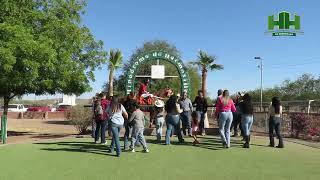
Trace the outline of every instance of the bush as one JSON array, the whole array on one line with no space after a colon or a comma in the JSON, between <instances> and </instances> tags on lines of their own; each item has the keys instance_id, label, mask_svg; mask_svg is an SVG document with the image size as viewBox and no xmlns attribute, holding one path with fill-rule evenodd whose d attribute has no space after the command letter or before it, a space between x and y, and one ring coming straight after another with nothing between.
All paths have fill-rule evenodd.
<instances>
[{"instance_id":1,"label":"bush","mask_svg":"<svg viewBox=\"0 0 320 180\"><path fill-rule=\"evenodd\" d=\"M91 108L86 108L82 106L74 106L68 110L68 118L71 122L72 125L74 125L79 134L83 134L87 133L87 130L89 126L91 126L93 113Z\"/></svg>"},{"instance_id":2,"label":"bush","mask_svg":"<svg viewBox=\"0 0 320 180\"><path fill-rule=\"evenodd\" d=\"M292 113L291 112L290 117L292 124L292 128L293 132L292 133L296 136L294 137L298 138L300 133L305 132L306 132L310 123L309 118L308 116L302 113Z\"/></svg>"},{"instance_id":3,"label":"bush","mask_svg":"<svg viewBox=\"0 0 320 180\"><path fill-rule=\"evenodd\" d=\"M310 128L308 133L312 136L320 136L320 127L312 127Z\"/></svg>"}]
</instances>

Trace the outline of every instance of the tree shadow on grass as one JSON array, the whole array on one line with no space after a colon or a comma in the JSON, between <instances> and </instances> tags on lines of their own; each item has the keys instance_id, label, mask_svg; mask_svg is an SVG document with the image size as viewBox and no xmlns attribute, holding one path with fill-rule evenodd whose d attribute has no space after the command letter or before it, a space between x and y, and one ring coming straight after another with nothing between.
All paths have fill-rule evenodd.
<instances>
[{"instance_id":1,"label":"tree shadow on grass","mask_svg":"<svg viewBox=\"0 0 320 180\"><path fill-rule=\"evenodd\" d=\"M51 124L60 125L71 125L71 122L67 120L49 120L44 122L47 124Z\"/></svg>"},{"instance_id":2,"label":"tree shadow on grass","mask_svg":"<svg viewBox=\"0 0 320 180\"><path fill-rule=\"evenodd\" d=\"M73 152L90 153L94 154L111 156L115 157L116 156L115 154L111 154L107 152L108 149L106 145L96 144L89 142L51 142L49 143L33 143L35 144L42 145L46 145L50 146L51 145L60 146L62 147L46 148L41 148L41 150L49 151L54 152L64 151L67 152Z\"/></svg>"}]
</instances>

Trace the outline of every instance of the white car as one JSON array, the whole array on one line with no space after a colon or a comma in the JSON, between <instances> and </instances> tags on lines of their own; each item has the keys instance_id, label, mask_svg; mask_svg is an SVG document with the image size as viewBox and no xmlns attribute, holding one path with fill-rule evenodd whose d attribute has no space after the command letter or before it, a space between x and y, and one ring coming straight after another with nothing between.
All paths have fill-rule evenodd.
<instances>
[{"instance_id":1,"label":"white car","mask_svg":"<svg viewBox=\"0 0 320 180\"><path fill-rule=\"evenodd\" d=\"M22 104L9 104L8 108L8 112L26 112L28 108L24 107L24 105Z\"/></svg>"}]
</instances>

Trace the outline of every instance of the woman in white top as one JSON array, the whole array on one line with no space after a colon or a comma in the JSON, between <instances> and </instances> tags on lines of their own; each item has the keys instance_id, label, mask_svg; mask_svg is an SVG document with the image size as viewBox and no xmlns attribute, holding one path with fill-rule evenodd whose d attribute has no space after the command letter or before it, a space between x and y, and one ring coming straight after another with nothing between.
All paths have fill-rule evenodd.
<instances>
[{"instance_id":1,"label":"woman in white top","mask_svg":"<svg viewBox=\"0 0 320 180\"><path fill-rule=\"evenodd\" d=\"M113 96L112 99L112 101L110 105L107 110L107 112L110 118L111 129L112 133L112 142L109 151L109 153L113 153L114 149L115 146L116 148L116 153L118 157L120 156L121 152L119 137L119 133L122 127L123 127L124 121L126 119L128 119L128 115L125 109L122 104L120 104L117 97Z\"/></svg>"},{"instance_id":2,"label":"woman in white top","mask_svg":"<svg viewBox=\"0 0 320 180\"><path fill-rule=\"evenodd\" d=\"M270 142L269 146L272 147L274 147L275 146L274 139L274 133L273 135L274 129L279 140L279 142L278 146L276 146L278 148L282 148L284 147L283 140L281 134L281 123L282 107L280 101L281 100L277 97L273 97L272 99L272 103L269 108L269 134Z\"/></svg>"}]
</instances>

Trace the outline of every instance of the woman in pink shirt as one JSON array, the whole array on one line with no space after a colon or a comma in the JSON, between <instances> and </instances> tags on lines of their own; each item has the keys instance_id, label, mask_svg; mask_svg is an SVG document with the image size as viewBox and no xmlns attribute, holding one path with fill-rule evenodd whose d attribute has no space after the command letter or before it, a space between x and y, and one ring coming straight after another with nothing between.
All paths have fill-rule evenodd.
<instances>
[{"instance_id":1,"label":"woman in pink shirt","mask_svg":"<svg viewBox=\"0 0 320 180\"><path fill-rule=\"evenodd\" d=\"M230 146L230 127L233 120L233 117L232 112L235 112L236 110L233 100L229 97L229 92L228 90L224 90L223 95L217 100L216 107L216 112L215 114L217 118L218 116L219 127L219 131L221 136L222 142L224 148L229 148Z\"/></svg>"}]
</instances>

